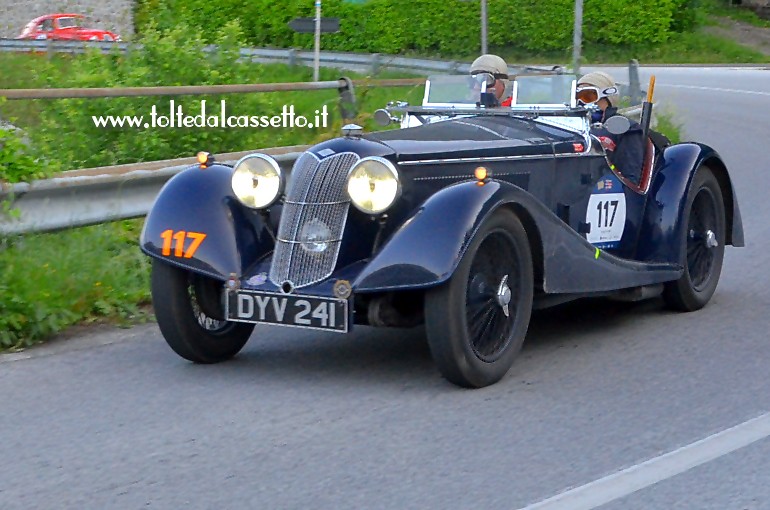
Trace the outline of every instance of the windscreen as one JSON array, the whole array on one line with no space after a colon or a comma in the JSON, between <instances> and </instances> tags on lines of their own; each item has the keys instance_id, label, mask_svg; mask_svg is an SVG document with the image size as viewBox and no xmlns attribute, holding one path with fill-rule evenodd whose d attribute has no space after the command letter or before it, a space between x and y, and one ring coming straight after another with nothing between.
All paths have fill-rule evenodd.
<instances>
[{"instance_id":1,"label":"windscreen","mask_svg":"<svg viewBox=\"0 0 770 510\"><path fill-rule=\"evenodd\" d=\"M479 82L472 77L467 75L434 75L427 78L425 95L423 102L423 106L448 106L452 105L475 106L479 100L480 94L480 87Z\"/></svg>"},{"instance_id":2,"label":"windscreen","mask_svg":"<svg viewBox=\"0 0 770 510\"><path fill-rule=\"evenodd\" d=\"M570 74L537 74L533 75L518 75L514 77L512 90L513 96L512 106L544 105L559 106L574 106L574 85L576 77ZM481 87L479 81L468 75L432 75L427 80L423 106L475 106L479 100Z\"/></svg>"},{"instance_id":3,"label":"windscreen","mask_svg":"<svg viewBox=\"0 0 770 510\"><path fill-rule=\"evenodd\" d=\"M576 76L569 74L540 75L516 76L514 89L515 93L513 104L520 105L563 105L574 106L574 83Z\"/></svg>"}]
</instances>

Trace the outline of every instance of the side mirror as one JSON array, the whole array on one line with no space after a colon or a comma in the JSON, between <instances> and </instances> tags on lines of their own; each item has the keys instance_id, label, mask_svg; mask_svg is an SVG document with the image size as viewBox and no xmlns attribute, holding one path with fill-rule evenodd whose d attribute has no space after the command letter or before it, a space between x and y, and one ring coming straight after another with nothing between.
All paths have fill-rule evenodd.
<instances>
[{"instance_id":1,"label":"side mirror","mask_svg":"<svg viewBox=\"0 0 770 510\"><path fill-rule=\"evenodd\" d=\"M624 116L620 115L615 115L607 119L604 123L604 127L611 133L617 135L621 135L627 132L631 128L631 123L629 119Z\"/></svg>"},{"instance_id":2,"label":"side mirror","mask_svg":"<svg viewBox=\"0 0 770 510\"><path fill-rule=\"evenodd\" d=\"M391 123L399 119L392 117L389 111L385 109L379 109L374 112L374 119L377 124L381 126L387 126Z\"/></svg>"}]
</instances>

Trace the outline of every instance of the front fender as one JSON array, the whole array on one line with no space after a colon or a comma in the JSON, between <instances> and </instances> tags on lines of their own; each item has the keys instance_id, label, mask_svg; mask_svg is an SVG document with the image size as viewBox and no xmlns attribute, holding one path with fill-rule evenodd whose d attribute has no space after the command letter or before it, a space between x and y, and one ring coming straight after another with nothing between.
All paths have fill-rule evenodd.
<instances>
[{"instance_id":1,"label":"front fender","mask_svg":"<svg viewBox=\"0 0 770 510\"><path fill-rule=\"evenodd\" d=\"M467 181L444 188L430 197L417 210L396 232L358 276L353 284L355 290L361 292L405 288L416 288L432 286L447 280L457 266L480 223L497 203L501 184L495 181L480 186L474 181Z\"/></svg>"},{"instance_id":2,"label":"front fender","mask_svg":"<svg viewBox=\"0 0 770 510\"><path fill-rule=\"evenodd\" d=\"M146 219L140 241L141 249L148 255L178 266L224 281L232 274L239 276L261 256L273 249L273 239L259 214L241 205L231 191L232 168L222 165L213 165L208 168L191 167L174 176L164 185Z\"/></svg>"},{"instance_id":3,"label":"front fender","mask_svg":"<svg viewBox=\"0 0 770 510\"><path fill-rule=\"evenodd\" d=\"M664 264L645 264L621 259L596 248L561 220L541 202L524 190L510 183L491 181L480 187L475 181L466 181L445 188L433 195L396 231L388 242L355 279L353 287L356 292L375 292L391 290L427 288L441 284L451 277L479 228L488 216L500 207L510 207L519 217L525 226L536 266L542 267L542 288L545 293L577 293L600 292L675 280L681 275L681 268Z\"/></svg>"},{"instance_id":4,"label":"front fender","mask_svg":"<svg viewBox=\"0 0 770 510\"><path fill-rule=\"evenodd\" d=\"M645 215L642 222L637 255L639 260L646 261L680 263L683 259L682 246L680 241L683 229L687 228L686 220L683 216L688 194L697 169L702 165L708 166L716 176L723 194L726 223L726 243L737 247L744 246L744 236L741 216L735 191L725 164L714 149L706 145L694 143L685 143L668 147L663 154L663 159L650 190Z\"/></svg>"}]
</instances>

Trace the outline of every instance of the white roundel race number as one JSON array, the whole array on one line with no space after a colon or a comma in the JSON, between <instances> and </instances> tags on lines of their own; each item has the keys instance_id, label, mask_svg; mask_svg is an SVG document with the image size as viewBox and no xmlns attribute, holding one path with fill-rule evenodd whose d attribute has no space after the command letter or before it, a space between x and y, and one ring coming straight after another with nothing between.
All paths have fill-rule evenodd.
<instances>
[{"instance_id":1,"label":"white roundel race number","mask_svg":"<svg viewBox=\"0 0 770 510\"><path fill-rule=\"evenodd\" d=\"M609 248L616 247L623 235L626 218L626 208L625 193L597 193L590 196L586 214L586 223L590 224L590 230L587 234L587 241L601 248Z\"/></svg>"}]
</instances>

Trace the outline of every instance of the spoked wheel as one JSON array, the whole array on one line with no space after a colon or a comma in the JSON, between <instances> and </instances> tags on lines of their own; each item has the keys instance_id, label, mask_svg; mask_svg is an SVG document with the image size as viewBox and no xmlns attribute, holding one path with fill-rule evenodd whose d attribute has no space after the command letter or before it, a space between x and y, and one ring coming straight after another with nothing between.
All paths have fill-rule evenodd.
<instances>
[{"instance_id":1,"label":"spoked wheel","mask_svg":"<svg viewBox=\"0 0 770 510\"><path fill-rule=\"evenodd\" d=\"M526 233L519 219L511 211L501 210L493 214L479 230L449 282L428 292L425 299L425 319L428 340L432 355L442 375L452 383L465 387L483 387L499 381L509 370L524 340L530 319L533 295L533 274L531 253Z\"/></svg>"},{"instance_id":2,"label":"spoked wheel","mask_svg":"<svg viewBox=\"0 0 770 510\"><path fill-rule=\"evenodd\" d=\"M237 354L248 340L254 328L253 324L233 322L224 320L219 299L221 283L153 259L151 285L151 290L157 322L164 337L171 348L181 357L197 363L214 363L226 360Z\"/></svg>"},{"instance_id":3,"label":"spoked wheel","mask_svg":"<svg viewBox=\"0 0 770 510\"><path fill-rule=\"evenodd\" d=\"M714 175L708 167L699 167L687 199L684 218L687 222L687 229L682 234L683 261L684 273L679 280L665 284L664 299L669 307L682 311L695 311L706 305L714 293L720 276L724 253L726 226L724 203L720 187Z\"/></svg>"}]
</instances>

